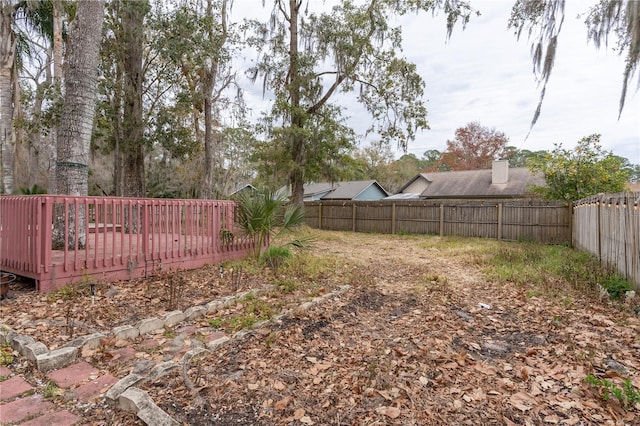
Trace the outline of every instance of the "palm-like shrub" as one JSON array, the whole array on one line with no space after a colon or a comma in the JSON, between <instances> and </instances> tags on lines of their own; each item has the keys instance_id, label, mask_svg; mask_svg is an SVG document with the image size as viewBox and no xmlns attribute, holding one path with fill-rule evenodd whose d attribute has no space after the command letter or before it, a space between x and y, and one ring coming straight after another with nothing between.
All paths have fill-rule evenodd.
<instances>
[{"instance_id":1,"label":"palm-like shrub","mask_svg":"<svg viewBox=\"0 0 640 426\"><path fill-rule=\"evenodd\" d=\"M252 191L245 191L239 196L238 212L236 223L240 230L251 242L253 246L255 259L259 259L263 249L269 243L271 239L292 231L304 223L304 216L303 209L299 206L288 204L287 196L268 189L259 189ZM300 247L304 247L306 239L294 239L284 244Z\"/></svg>"}]
</instances>

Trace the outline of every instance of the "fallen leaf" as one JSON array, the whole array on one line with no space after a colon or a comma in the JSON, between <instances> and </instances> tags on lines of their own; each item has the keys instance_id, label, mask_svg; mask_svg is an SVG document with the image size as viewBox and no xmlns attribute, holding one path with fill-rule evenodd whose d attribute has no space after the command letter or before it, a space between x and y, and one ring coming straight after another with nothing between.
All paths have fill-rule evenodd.
<instances>
[{"instance_id":1,"label":"fallen leaf","mask_svg":"<svg viewBox=\"0 0 640 426\"><path fill-rule=\"evenodd\" d=\"M530 410L535 403L535 399L523 392L518 392L510 396L509 402L514 406L520 410L524 412Z\"/></svg>"},{"instance_id":2,"label":"fallen leaf","mask_svg":"<svg viewBox=\"0 0 640 426\"><path fill-rule=\"evenodd\" d=\"M300 420L305 414L305 409L301 408L299 408L294 411L294 415L293 416L295 420Z\"/></svg>"},{"instance_id":3,"label":"fallen leaf","mask_svg":"<svg viewBox=\"0 0 640 426\"><path fill-rule=\"evenodd\" d=\"M389 401L392 400L392 399L388 392L383 390L377 390L377 393L383 397L385 399Z\"/></svg>"},{"instance_id":4,"label":"fallen leaf","mask_svg":"<svg viewBox=\"0 0 640 426\"><path fill-rule=\"evenodd\" d=\"M248 389L251 390L257 390L259 388L259 384L255 383L249 383L248 385Z\"/></svg>"},{"instance_id":5,"label":"fallen leaf","mask_svg":"<svg viewBox=\"0 0 640 426\"><path fill-rule=\"evenodd\" d=\"M310 417L308 416L304 416L299 419L299 420L301 423L309 425L313 425L314 423Z\"/></svg>"},{"instance_id":6,"label":"fallen leaf","mask_svg":"<svg viewBox=\"0 0 640 426\"><path fill-rule=\"evenodd\" d=\"M284 390L286 386L280 381L275 381L272 387L276 390Z\"/></svg>"},{"instance_id":7,"label":"fallen leaf","mask_svg":"<svg viewBox=\"0 0 640 426\"><path fill-rule=\"evenodd\" d=\"M400 416L400 409L396 407L388 407L384 412L385 415L390 418L394 419Z\"/></svg>"},{"instance_id":8,"label":"fallen leaf","mask_svg":"<svg viewBox=\"0 0 640 426\"><path fill-rule=\"evenodd\" d=\"M285 409L289 403L291 399L291 397L286 397L275 403L274 408L277 411L281 411Z\"/></svg>"}]
</instances>

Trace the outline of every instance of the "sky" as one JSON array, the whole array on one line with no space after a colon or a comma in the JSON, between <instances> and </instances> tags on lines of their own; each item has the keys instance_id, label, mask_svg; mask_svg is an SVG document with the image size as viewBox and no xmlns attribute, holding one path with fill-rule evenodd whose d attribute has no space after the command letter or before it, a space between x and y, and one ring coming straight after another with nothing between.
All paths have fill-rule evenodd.
<instances>
[{"instance_id":1,"label":"sky","mask_svg":"<svg viewBox=\"0 0 640 426\"><path fill-rule=\"evenodd\" d=\"M430 129L417 134L415 141L410 142L407 152L420 158L425 151L433 149L445 151L447 141L454 138L455 130L475 121L484 126L504 133L509 140L508 145L533 151L554 149L554 144L561 144L564 149L572 149L581 138L597 133L601 134L603 148L640 165L640 98L637 75L630 81L625 108L618 120L618 111L624 65L624 59L610 49L597 49L587 41L584 17L577 19L578 13L585 13L594 1L567 0L565 19L559 41L555 62L538 122L531 130L530 125L539 98L540 88L532 71L530 44L525 35L518 41L507 25L513 0L471 0L472 6L481 12L481 17L473 16L464 31L459 25L447 41L444 14L433 17L429 14L411 15L397 20L403 31L403 54L414 63L425 82L425 99ZM341 98L349 124L361 135L366 129L371 118L355 103L355 96ZM270 100L262 97L262 88L258 82L255 87L249 88L245 97L256 118L268 105ZM257 0L235 0L234 14L252 18L270 9L255 8ZM330 1L310 0L309 9L326 8ZM360 146L366 146L376 136L369 136ZM396 152L396 158L404 153Z\"/></svg>"}]
</instances>

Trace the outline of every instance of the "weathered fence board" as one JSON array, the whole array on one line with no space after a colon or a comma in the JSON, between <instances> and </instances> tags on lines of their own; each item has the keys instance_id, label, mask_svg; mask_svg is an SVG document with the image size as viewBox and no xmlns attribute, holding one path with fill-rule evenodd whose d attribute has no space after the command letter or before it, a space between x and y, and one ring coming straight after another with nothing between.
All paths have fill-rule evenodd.
<instances>
[{"instance_id":1,"label":"weathered fence board","mask_svg":"<svg viewBox=\"0 0 640 426\"><path fill-rule=\"evenodd\" d=\"M640 290L640 191L615 194L602 194L584 199L575 203L573 225L573 244L575 248L592 253L598 257L602 264L616 268L627 280L633 284L636 290Z\"/></svg>"},{"instance_id":2,"label":"weathered fence board","mask_svg":"<svg viewBox=\"0 0 640 426\"><path fill-rule=\"evenodd\" d=\"M568 203L534 200L384 200L380 201L314 201L305 203L306 223L313 228L362 232L424 234L471 237L494 238L505 240L520 240L524 239L546 243L567 243L571 241L571 211Z\"/></svg>"}]
</instances>

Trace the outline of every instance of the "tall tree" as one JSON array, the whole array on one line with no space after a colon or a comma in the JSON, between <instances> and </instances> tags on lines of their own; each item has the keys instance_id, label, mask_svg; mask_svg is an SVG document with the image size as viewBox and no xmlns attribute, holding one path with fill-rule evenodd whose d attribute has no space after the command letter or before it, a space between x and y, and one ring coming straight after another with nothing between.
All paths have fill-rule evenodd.
<instances>
[{"instance_id":1,"label":"tall tree","mask_svg":"<svg viewBox=\"0 0 640 426\"><path fill-rule=\"evenodd\" d=\"M443 168L447 170L470 170L491 168L492 160L503 158L507 155L505 149L509 140L504 133L484 127L477 122L471 122L464 127L456 130L454 140L447 141L447 149L443 152L441 157L435 166L434 170L440 170Z\"/></svg>"},{"instance_id":2,"label":"tall tree","mask_svg":"<svg viewBox=\"0 0 640 426\"><path fill-rule=\"evenodd\" d=\"M540 172L544 176L546 185L533 187L534 191L549 199L554 199L574 201L600 193L613 193L622 191L627 183L630 175L630 170L624 168L624 159L602 149L599 134L593 134L580 140L574 149L564 149L561 144L557 144L554 150L542 158L536 158L531 161L529 167L534 172Z\"/></svg>"},{"instance_id":3,"label":"tall tree","mask_svg":"<svg viewBox=\"0 0 640 426\"><path fill-rule=\"evenodd\" d=\"M175 10L164 21L166 33L159 41L160 50L163 57L182 73L184 90L181 96L189 96L192 102L193 122L196 140L201 141L204 149L204 171L200 193L201 198L211 198L223 195L224 189L215 177L223 173L223 118L221 113L224 109L230 115L242 116L244 112L239 90L234 98L228 96L230 90L235 84L235 77L231 65L231 58L239 43L235 24L229 22L229 12L231 5L229 0L208 0L201 2L185 2L184 6Z\"/></svg>"},{"instance_id":4,"label":"tall tree","mask_svg":"<svg viewBox=\"0 0 640 426\"><path fill-rule=\"evenodd\" d=\"M65 82L64 103L58 133L56 175L57 193L71 195L88 195L88 175L89 151L95 110L97 77L104 6L104 0L80 0L77 5L76 16L70 24L67 68Z\"/></svg>"},{"instance_id":5,"label":"tall tree","mask_svg":"<svg viewBox=\"0 0 640 426\"><path fill-rule=\"evenodd\" d=\"M145 169L144 165L145 151L144 131L146 126L143 117L143 50L145 46L144 19L150 8L148 0L121 0L121 24L122 28L121 37L121 62L123 69L122 129L122 140L118 147L119 152L122 156L122 173L117 175L122 177L122 182L117 182L116 188L122 188L122 193L117 195L136 197L144 197L146 193L145 186Z\"/></svg>"},{"instance_id":6,"label":"tall tree","mask_svg":"<svg viewBox=\"0 0 640 426\"><path fill-rule=\"evenodd\" d=\"M15 74L18 80L14 87L14 95L16 143L16 161L20 162L21 167L16 168L15 185L23 190L37 184L48 188L50 192L55 192L55 183L54 174L56 151L56 128L62 105L61 91L63 52L63 23L68 11L73 9L68 3L66 7L61 0L43 0L36 2L23 1L17 4L19 10L15 24L15 28L19 47L16 59L17 64L26 64L19 67Z\"/></svg>"},{"instance_id":7,"label":"tall tree","mask_svg":"<svg viewBox=\"0 0 640 426\"><path fill-rule=\"evenodd\" d=\"M70 24L69 33L68 58L65 82L64 104L60 123L58 127L57 146L56 181L57 193L69 195L88 195L88 169L90 144L95 111L96 99L97 74L99 62L99 55L104 9L104 0L82 0L78 2L75 17ZM77 239L79 245L84 246L86 235L82 234L78 235L69 235L69 244L73 245ZM74 214L80 228L84 232L85 211Z\"/></svg>"},{"instance_id":8,"label":"tall tree","mask_svg":"<svg viewBox=\"0 0 640 426\"><path fill-rule=\"evenodd\" d=\"M11 194L14 190L13 185L14 157L15 145L12 128L13 106L12 73L14 69L14 62L16 51L16 38L12 28L15 9L14 1L10 0L0 0L0 124L1 160L2 173L0 174L1 184L0 193Z\"/></svg>"},{"instance_id":9,"label":"tall tree","mask_svg":"<svg viewBox=\"0 0 640 426\"><path fill-rule=\"evenodd\" d=\"M506 146L504 153L504 159L509 159L509 167L525 167L534 159L542 158L549 153L543 150L532 151L525 149L521 150L513 146Z\"/></svg>"},{"instance_id":10,"label":"tall tree","mask_svg":"<svg viewBox=\"0 0 640 426\"><path fill-rule=\"evenodd\" d=\"M565 0L515 0L508 26L514 29L518 38L525 32L532 41L531 49L535 75L542 84L539 101L532 120L531 126L535 125L540 115L547 85L553 68L565 15ZM640 0L601 0L589 9L586 21L588 39L593 41L597 48L608 45L610 37L616 37L616 49L620 55L626 55L626 63L623 73L622 87L618 111L620 116L624 107L629 82L637 71L640 63Z\"/></svg>"},{"instance_id":11,"label":"tall tree","mask_svg":"<svg viewBox=\"0 0 640 426\"><path fill-rule=\"evenodd\" d=\"M370 0L361 6L350 0L342 1L328 13L306 14L302 0L275 0L270 23L265 25L254 22L256 47L264 52L252 73L254 79L262 76L265 90L273 91L275 99L269 118L265 123L272 145L286 156L287 173L293 201L298 204L302 203L304 182L307 178L310 155L317 153L308 143L317 139L309 127L321 120L340 122L340 109L331 104L337 93L356 91L358 100L374 119L369 131L378 133L385 143L396 142L400 148L406 149L408 142L414 139L416 131L427 128L426 110L422 99L424 84L414 65L398 55L401 47L401 29L389 26L393 16L410 12L435 11L442 5L447 15L447 30L449 35L458 19L466 23L471 9L466 2L454 0L441 2L423 1L399 2L395 0ZM337 132L327 136L344 139L346 134ZM325 139L319 143L336 143Z\"/></svg>"}]
</instances>

